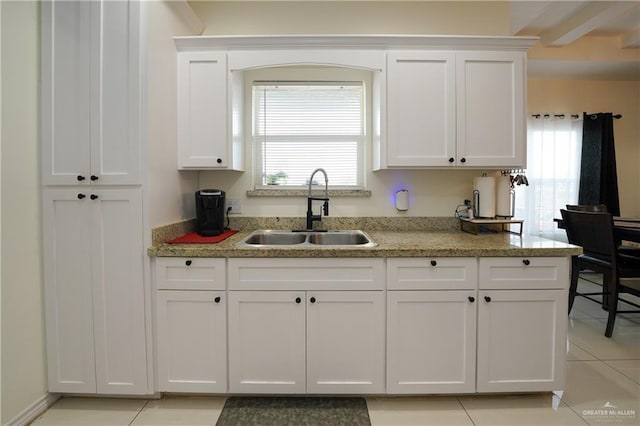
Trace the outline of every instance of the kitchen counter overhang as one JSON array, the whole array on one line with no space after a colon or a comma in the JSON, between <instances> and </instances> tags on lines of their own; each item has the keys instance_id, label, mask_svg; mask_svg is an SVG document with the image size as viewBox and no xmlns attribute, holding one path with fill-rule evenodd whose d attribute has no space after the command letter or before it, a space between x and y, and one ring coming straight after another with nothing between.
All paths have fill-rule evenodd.
<instances>
[{"instance_id":1,"label":"kitchen counter overhang","mask_svg":"<svg viewBox=\"0 0 640 426\"><path fill-rule=\"evenodd\" d=\"M217 244L162 244L151 247L147 252L150 257L216 257L220 258L243 257L285 257L290 258L301 257L435 257L511 257L518 256L545 257L574 256L582 253L581 247L543 238L502 233L474 235L465 232L411 231L366 231L378 245L374 247L310 247L236 247L236 245L253 231L242 231Z\"/></svg>"}]
</instances>

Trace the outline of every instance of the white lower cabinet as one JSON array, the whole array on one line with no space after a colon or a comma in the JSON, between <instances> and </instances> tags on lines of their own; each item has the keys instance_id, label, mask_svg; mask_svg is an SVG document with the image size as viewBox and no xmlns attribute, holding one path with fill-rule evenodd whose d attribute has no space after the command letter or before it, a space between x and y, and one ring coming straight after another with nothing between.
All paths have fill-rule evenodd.
<instances>
[{"instance_id":1,"label":"white lower cabinet","mask_svg":"<svg viewBox=\"0 0 640 426\"><path fill-rule=\"evenodd\" d=\"M356 394L384 392L384 326L385 322L384 259L329 259L311 258L281 259L228 259L229 317L229 390L233 393L279 393Z\"/></svg>"},{"instance_id":2,"label":"white lower cabinet","mask_svg":"<svg viewBox=\"0 0 640 426\"><path fill-rule=\"evenodd\" d=\"M165 392L182 392L225 393L227 389L226 324L226 297L224 291L183 291L163 290L157 292L156 301L157 346L158 350L157 364L158 390Z\"/></svg>"},{"instance_id":3,"label":"white lower cabinet","mask_svg":"<svg viewBox=\"0 0 640 426\"><path fill-rule=\"evenodd\" d=\"M426 259L387 259L387 359L387 393L413 393L526 392L561 390L564 385L566 345L568 258L509 258L471 258Z\"/></svg>"},{"instance_id":4,"label":"white lower cabinet","mask_svg":"<svg viewBox=\"0 0 640 426\"><path fill-rule=\"evenodd\" d=\"M475 391L476 309L476 290L455 290L453 291L388 291L387 296L387 392L391 394L452 393L471 393Z\"/></svg>"},{"instance_id":5,"label":"white lower cabinet","mask_svg":"<svg viewBox=\"0 0 640 426\"><path fill-rule=\"evenodd\" d=\"M566 354L567 290L486 290L479 293L478 313L477 392L504 392L547 391L563 389Z\"/></svg>"},{"instance_id":6,"label":"white lower cabinet","mask_svg":"<svg viewBox=\"0 0 640 426\"><path fill-rule=\"evenodd\" d=\"M225 258L156 258L155 264L157 368L157 390L167 392L222 393L227 392L227 303L225 289Z\"/></svg>"},{"instance_id":7,"label":"white lower cabinet","mask_svg":"<svg viewBox=\"0 0 640 426\"><path fill-rule=\"evenodd\" d=\"M231 393L306 393L305 374L306 363L305 356L305 292L259 291L229 291L229 389Z\"/></svg>"},{"instance_id":8,"label":"white lower cabinet","mask_svg":"<svg viewBox=\"0 0 640 426\"><path fill-rule=\"evenodd\" d=\"M477 298L477 258L389 258L387 262L387 358L387 392L393 394L448 393L470 393L475 391L476 312Z\"/></svg>"},{"instance_id":9,"label":"white lower cabinet","mask_svg":"<svg viewBox=\"0 0 640 426\"><path fill-rule=\"evenodd\" d=\"M298 292L280 291L230 291L229 296L229 363L230 393L384 393L384 291L302 291Z\"/></svg>"}]
</instances>

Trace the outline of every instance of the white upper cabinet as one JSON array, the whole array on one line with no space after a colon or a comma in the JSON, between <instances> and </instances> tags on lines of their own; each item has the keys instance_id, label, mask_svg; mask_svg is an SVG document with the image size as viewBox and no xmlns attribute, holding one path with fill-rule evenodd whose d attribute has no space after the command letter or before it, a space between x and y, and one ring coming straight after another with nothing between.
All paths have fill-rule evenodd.
<instances>
[{"instance_id":1,"label":"white upper cabinet","mask_svg":"<svg viewBox=\"0 0 640 426\"><path fill-rule=\"evenodd\" d=\"M457 149L456 164L471 167L526 167L525 90L526 81L525 72L525 52L459 52L456 57L457 99Z\"/></svg>"},{"instance_id":2,"label":"white upper cabinet","mask_svg":"<svg viewBox=\"0 0 640 426\"><path fill-rule=\"evenodd\" d=\"M93 184L141 184L141 80L140 41L140 2L84 1L42 1L42 45L41 120L43 181L44 185Z\"/></svg>"},{"instance_id":3,"label":"white upper cabinet","mask_svg":"<svg viewBox=\"0 0 640 426\"><path fill-rule=\"evenodd\" d=\"M454 52L408 51L398 51L388 53L387 60L388 83L387 88L387 163L388 167L447 166L450 159L454 159L456 150L455 91L455 56Z\"/></svg>"},{"instance_id":4,"label":"white upper cabinet","mask_svg":"<svg viewBox=\"0 0 640 426\"><path fill-rule=\"evenodd\" d=\"M241 79L236 75L234 79L228 76L227 57L226 52L178 52L178 169L218 169L243 170L242 127L242 107L241 103L242 85ZM231 102L231 89L235 93L236 102Z\"/></svg>"},{"instance_id":5,"label":"white upper cabinet","mask_svg":"<svg viewBox=\"0 0 640 426\"><path fill-rule=\"evenodd\" d=\"M380 146L380 164L375 168L426 167L522 167L525 163L525 83L525 52L409 50L388 52L387 75L387 129L386 138Z\"/></svg>"}]
</instances>

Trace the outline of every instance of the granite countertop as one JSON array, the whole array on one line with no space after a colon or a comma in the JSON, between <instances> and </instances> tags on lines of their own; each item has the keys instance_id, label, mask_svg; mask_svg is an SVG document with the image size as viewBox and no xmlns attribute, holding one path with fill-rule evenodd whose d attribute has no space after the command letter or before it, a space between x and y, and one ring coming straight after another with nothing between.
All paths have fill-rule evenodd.
<instances>
[{"instance_id":1,"label":"granite countertop","mask_svg":"<svg viewBox=\"0 0 640 426\"><path fill-rule=\"evenodd\" d=\"M427 257L492 257L526 256L535 257L549 256L553 257L579 255L583 248L560 242L541 238L515 235L507 232L475 235L456 230L440 231L391 231L362 229L379 245L371 248L355 248L347 246L343 248L288 247L276 246L272 248L237 247L235 246L252 231L241 231L218 244L174 244L158 243L148 249L148 255L154 257Z\"/></svg>"}]
</instances>

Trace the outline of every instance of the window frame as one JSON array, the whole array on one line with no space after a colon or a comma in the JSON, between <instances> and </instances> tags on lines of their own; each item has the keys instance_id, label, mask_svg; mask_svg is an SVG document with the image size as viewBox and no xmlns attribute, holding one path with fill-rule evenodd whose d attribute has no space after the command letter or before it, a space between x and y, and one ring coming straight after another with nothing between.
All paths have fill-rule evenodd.
<instances>
[{"instance_id":1,"label":"window frame","mask_svg":"<svg viewBox=\"0 0 640 426\"><path fill-rule=\"evenodd\" d=\"M371 145L371 94L373 77L371 70L345 67L314 65L312 66L281 66L256 69L245 71L245 129L246 141L249 148L252 166L253 191L267 192L271 191L281 193L285 192L295 193L308 189L308 186L300 185L267 185L262 183L263 171L261 141L257 140L254 134L254 104L253 89L255 83L266 82L273 83L281 81L286 84L298 83L303 84L316 83L323 84L346 83L361 83L363 87L363 114L362 133L359 143L356 163L357 171L357 185L333 185L329 175L329 185L331 190L361 191L366 189L366 158Z\"/></svg>"}]
</instances>

